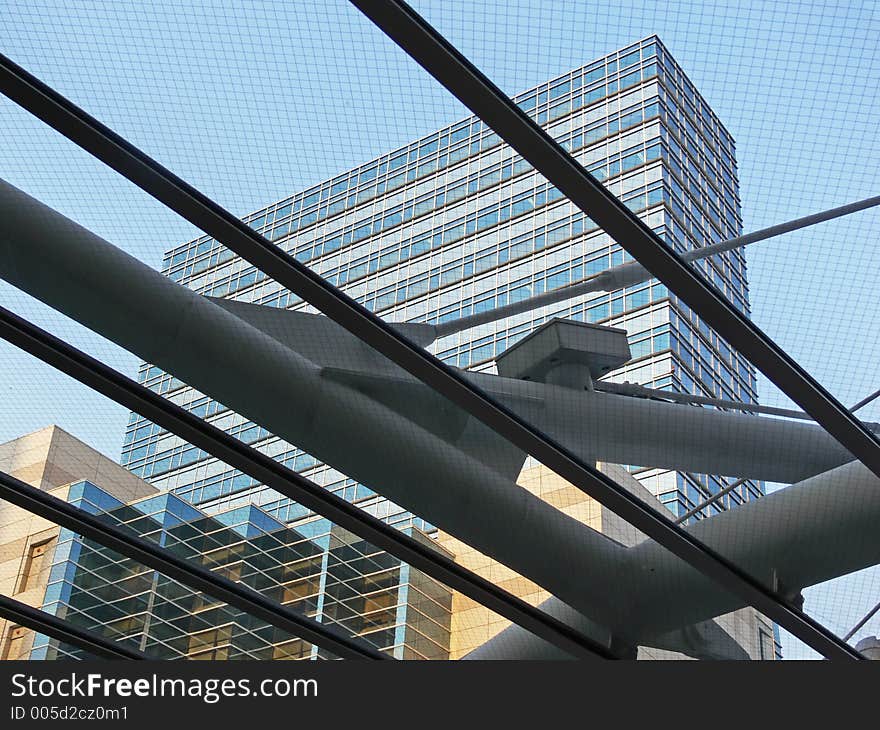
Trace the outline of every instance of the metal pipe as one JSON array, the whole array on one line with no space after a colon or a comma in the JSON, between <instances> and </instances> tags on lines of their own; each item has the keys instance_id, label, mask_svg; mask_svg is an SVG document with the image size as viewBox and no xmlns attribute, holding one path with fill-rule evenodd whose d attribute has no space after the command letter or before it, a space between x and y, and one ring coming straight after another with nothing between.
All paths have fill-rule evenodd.
<instances>
[{"instance_id":1,"label":"metal pipe","mask_svg":"<svg viewBox=\"0 0 880 730\"><path fill-rule=\"evenodd\" d=\"M737 487L749 480L742 478L730 484L718 492L710 496L695 507L676 519L676 523L681 524L700 512ZM871 402L880 395L880 390L878 390L856 403L851 409L853 413ZM771 409L778 412L777 414L795 418L810 418L807 415L796 411L786 411L786 409ZM874 430L878 429L878 424L870 423L865 424ZM701 399L704 401L710 401L713 399ZM743 407L748 406L748 404L741 404ZM711 403L715 406L719 403ZM845 641L851 637L845 637ZM764 412L768 412L765 407Z\"/></svg>"},{"instance_id":2,"label":"metal pipe","mask_svg":"<svg viewBox=\"0 0 880 730\"><path fill-rule=\"evenodd\" d=\"M717 408L779 416L801 420L812 420L809 415L801 411L786 409L736 401L649 388L633 383L619 383L607 381L597 381L594 386L596 390L611 393L666 400L679 403L713 406Z\"/></svg>"},{"instance_id":3,"label":"metal pipe","mask_svg":"<svg viewBox=\"0 0 880 730\"><path fill-rule=\"evenodd\" d=\"M637 261L629 261L610 268L585 281L545 292L521 301L434 325L435 340L486 324L568 300L586 294L603 291L611 292L652 279L651 273ZM868 198L765 228L685 252L680 257L686 261L692 262L774 237L880 205L880 194L872 198Z\"/></svg>"},{"instance_id":4,"label":"metal pipe","mask_svg":"<svg viewBox=\"0 0 880 730\"><path fill-rule=\"evenodd\" d=\"M253 230L211 200L8 59L0 55L0 90L92 153L279 282L515 446L532 455L567 480L663 544L674 554L739 594L819 652L841 658L857 658L857 652L789 606L780 603L772 591L696 541L654 509L634 498L610 479L473 386L456 372ZM761 370L859 458L880 474L880 443L793 360L663 244L633 214L597 182L497 88L403 2L357 4L413 56L425 59L425 68L436 75L441 66L452 72L443 81L456 94L468 86L468 99L525 158L536 163L558 187L617 240L625 240L631 252ZM514 126L501 129L504 115Z\"/></svg>"},{"instance_id":5,"label":"metal pipe","mask_svg":"<svg viewBox=\"0 0 880 730\"><path fill-rule=\"evenodd\" d=\"M744 478L740 478L724 487L716 493L711 495L696 506L689 510L683 515L679 516L675 520L677 524L682 524L695 515L700 513L702 510L711 505L734 489L742 485L748 480Z\"/></svg>"},{"instance_id":6,"label":"metal pipe","mask_svg":"<svg viewBox=\"0 0 880 730\"><path fill-rule=\"evenodd\" d=\"M880 481L858 461L849 463L728 511L704 519L684 528L756 576L773 584L792 602L806 588L880 563L880 543L875 528L880 518ZM607 625L610 630L636 645L650 645L650 640L666 631L729 613L746 606L742 600L708 581L669 554L654 541L647 540L629 549L630 569L641 573L640 589L615 621ZM510 626L467 657L481 659L555 659L566 658L548 644ZM593 624L554 597L541 604L541 609L581 630L590 631ZM593 586L593 590L614 590L613 586Z\"/></svg>"},{"instance_id":7,"label":"metal pipe","mask_svg":"<svg viewBox=\"0 0 880 730\"><path fill-rule=\"evenodd\" d=\"M362 392L362 387L342 384L330 369L323 368L218 305L181 286L8 184L0 182L0 277L161 368L274 433L547 588L584 608L596 602L567 567L575 563L589 574L613 573L620 547L597 532L556 509L477 458ZM474 451L497 448L497 435L416 382L422 393L433 399L428 420L448 427L454 435L464 432ZM324 317L312 319L330 327L302 344L316 352L336 353L350 335ZM543 550L535 550L513 526L520 526ZM378 354L372 353L373 360L385 362ZM370 358L357 358L358 365Z\"/></svg>"},{"instance_id":8,"label":"metal pipe","mask_svg":"<svg viewBox=\"0 0 880 730\"><path fill-rule=\"evenodd\" d=\"M571 155L431 25L402 0L351 0L353 4L409 55L526 160L578 208L584 212L718 334L742 354L868 468L880 477L880 441L808 372L711 284L698 270L683 259L580 164ZM703 556L696 555L684 545L689 541L653 510L648 519L621 493L612 488L600 502L619 505L614 510L647 531L694 564L699 564ZM843 647L838 637L827 635L832 652L850 655L851 647ZM595 495L608 486L594 475L584 487ZM812 629L803 625L799 629L821 641ZM715 571L724 562L713 561ZM735 571L725 571L728 581ZM586 471L580 463L579 477ZM738 578L728 585L739 584Z\"/></svg>"},{"instance_id":9,"label":"metal pipe","mask_svg":"<svg viewBox=\"0 0 880 730\"><path fill-rule=\"evenodd\" d=\"M374 384L372 399L357 374L348 386L339 379L339 370L312 362L322 351L365 367L380 367L347 344L343 331L324 318L300 314L289 321L334 326L335 331L315 330L300 343L310 358L291 351L280 334L270 336L239 317L171 281L10 186L0 185L0 273L3 277L278 434L535 581L599 623L613 618L640 588L638 574L626 572L624 549L542 501L473 456L382 404L383 388ZM598 444L624 464L638 445L631 437L635 426L648 429L639 436L647 463L678 442L677 455L694 454L698 464L705 450L719 467L738 433L743 453L729 464L732 469L747 468L761 448L784 442L783 433L803 450L793 450L789 459L780 459L778 448L765 458L799 470L815 453L834 460L842 458L837 445L817 426L713 411L624 396L584 392L575 399L569 389L478 374L468 374L558 432L586 454ZM430 421L443 422L441 408L418 399L439 397L387 364L391 391L405 396L395 407L428 411ZM467 433L478 448L492 433L475 421L455 426L452 435ZM696 440L715 436L715 450L694 447ZM512 525L529 531L528 543ZM221 361L224 367L204 367ZM567 569L578 564L581 573Z\"/></svg>"},{"instance_id":10,"label":"metal pipe","mask_svg":"<svg viewBox=\"0 0 880 730\"><path fill-rule=\"evenodd\" d=\"M819 426L809 422L784 420L596 391L589 392L517 380L481 373L467 373L467 377L584 460L662 468L791 483L846 463L853 457Z\"/></svg>"},{"instance_id":11,"label":"metal pipe","mask_svg":"<svg viewBox=\"0 0 880 730\"><path fill-rule=\"evenodd\" d=\"M852 412L859 410L872 402L880 396L880 388L855 404L851 409Z\"/></svg>"},{"instance_id":12,"label":"metal pipe","mask_svg":"<svg viewBox=\"0 0 880 730\"><path fill-rule=\"evenodd\" d=\"M20 348L203 450L222 461L316 512L439 581L478 602L574 656L581 658L612 657L602 645L578 633L485 579L468 570L451 559L377 518L174 403L8 311L0 307L0 336Z\"/></svg>"},{"instance_id":13,"label":"metal pipe","mask_svg":"<svg viewBox=\"0 0 880 730\"><path fill-rule=\"evenodd\" d=\"M699 248L683 254L684 258L689 261L694 261L731 250L830 220L844 216L880 205L880 195L868 198L771 226L724 241Z\"/></svg>"},{"instance_id":14,"label":"metal pipe","mask_svg":"<svg viewBox=\"0 0 880 730\"><path fill-rule=\"evenodd\" d=\"M849 632L843 637L844 641L848 641L880 610L880 603L878 603L861 619L857 622Z\"/></svg>"},{"instance_id":15,"label":"metal pipe","mask_svg":"<svg viewBox=\"0 0 880 730\"><path fill-rule=\"evenodd\" d=\"M435 340L488 323L497 321L586 294L598 292L612 292L647 281L654 277L638 261L631 261L608 269L583 282L563 287L494 309L434 325ZM691 263L696 261L790 232L880 205L880 196L875 196L732 238L685 252L680 255L683 260Z\"/></svg>"}]
</instances>

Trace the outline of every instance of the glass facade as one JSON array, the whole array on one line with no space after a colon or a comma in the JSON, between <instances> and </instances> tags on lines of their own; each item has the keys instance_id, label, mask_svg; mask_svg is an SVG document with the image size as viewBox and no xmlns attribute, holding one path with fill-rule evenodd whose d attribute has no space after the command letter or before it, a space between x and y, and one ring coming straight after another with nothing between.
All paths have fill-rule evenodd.
<instances>
[{"instance_id":1,"label":"glass facade","mask_svg":"<svg viewBox=\"0 0 880 730\"><path fill-rule=\"evenodd\" d=\"M207 515L173 494L166 493L123 504L89 481L71 485L69 502L156 542L167 550L247 586L321 622L337 624L398 659L448 659L452 594L446 587L341 529L312 522L306 531L293 530L253 505ZM204 660L333 658L321 649L85 538L63 528L59 534L43 605L45 611L159 658ZM83 651L38 634L31 651L31 659L81 658ZM398 526L416 539L430 540L410 524Z\"/></svg>"},{"instance_id":2,"label":"glass facade","mask_svg":"<svg viewBox=\"0 0 880 730\"><path fill-rule=\"evenodd\" d=\"M244 218L251 225L367 307L391 321L445 322L581 281L629 259L626 253L477 119L468 118ZM677 251L719 242L742 233L734 141L656 36L651 37L516 96L514 100ZM634 359L607 377L663 389L756 403L756 382L753 368L655 280L613 292L591 294L444 338L430 348L443 360L458 367L492 371L494 357L554 315L627 329ZM317 519L313 514L133 414L126 433L121 462L137 475L210 511L253 502L282 521ZM381 517L401 511L364 487L147 363L142 365L139 378L151 388ZM292 309L307 306L214 240L203 237L170 250L164 261L164 274L202 294ZM726 485L727 480L705 475L634 469L634 474L676 514L680 515ZM749 310L745 260L740 250L702 260L697 265L743 312ZM721 510L761 493L762 484L746 482L708 509Z\"/></svg>"},{"instance_id":3,"label":"glass facade","mask_svg":"<svg viewBox=\"0 0 880 730\"><path fill-rule=\"evenodd\" d=\"M248 224L387 321L443 323L577 283L630 259L624 251L477 118L468 118L243 218ZM734 237L742 233L734 140L657 37L650 37L516 96L516 102L679 253ZM550 318L560 317L623 328L628 334L633 360L605 377L673 391L757 403L755 372L751 365L661 285L653 280L609 293L592 293L442 338L430 347L439 358L456 367L495 372L494 358ZM141 478L214 516L258 505L261 513L310 540L333 539L334 531L322 518L132 413L120 462ZM343 474L146 362L138 376L148 387L382 519L432 537L435 528ZM162 273L199 293L281 308L305 309L308 305L207 235L168 251ZM734 480L728 478L630 466L630 470L674 515L682 515ZM741 249L700 260L696 265L742 312L749 313L746 263ZM353 623L358 633L370 632L367 615L388 616L392 607L366 600L356 612L325 585L319 599L346 609L326 609L330 619ZM763 484L747 481L703 511L706 516L762 494ZM441 652L442 640L423 650L409 647L397 636L378 643L423 655ZM397 576L382 577L384 583L407 585L404 565Z\"/></svg>"}]
</instances>

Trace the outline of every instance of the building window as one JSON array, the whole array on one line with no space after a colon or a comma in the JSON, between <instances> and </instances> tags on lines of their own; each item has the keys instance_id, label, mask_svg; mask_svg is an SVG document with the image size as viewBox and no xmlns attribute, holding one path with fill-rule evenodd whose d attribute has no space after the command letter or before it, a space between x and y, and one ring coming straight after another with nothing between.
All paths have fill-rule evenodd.
<instances>
[{"instance_id":1,"label":"building window","mask_svg":"<svg viewBox=\"0 0 880 730\"><path fill-rule=\"evenodd\" d=\"M31 545L28 554L24 570L19 587L19 592L23 592L38 586L39 578L44 568L48 567L52 551L56 542L56 538L54 538L37 543Z\"/></svg>"},{"instance_id":2,"label":"building window","mask_svg":"<svg viewBox=\"0 0 880 730\"><path fill-rule=\"evenodd\" d=\"M759 629L759 640L760 660L773 660L776 658L775 653L775 643L772 635L762 629Z\"/></svg>"},{"instance_id":3,"label":"building window","mask_svg":"<svg viewBox=\"0 0 880 730\"><path fill-rule=\"evenodd\" d=\"M311 644L304 642L300 638L273 646L273 654L272 658L275 660L292 660L309 659L311 655Z\"/></svg>"},{"instance_id":4,"label":"building window","mask_svg":"<svg viewBox=\"0 0 880 730\"><path fill-rule=\"evenodd\" d=\"M12 660L23 659L25 640L28 632L27 628L20 626L12 626L9 630L5 644L2 659L5 660Z\"/></svg>"},{"instance_id":5,"label":"building window","mask_svg":"<svg viewBox=\"0 0 880 730\"><path fill-rule=\"evenodd\" d=\"M229 643L231 639L232 627L229 625L196 633L189 637L188 660L227 660L229 655Z\"/></svg>"}]
</instances>

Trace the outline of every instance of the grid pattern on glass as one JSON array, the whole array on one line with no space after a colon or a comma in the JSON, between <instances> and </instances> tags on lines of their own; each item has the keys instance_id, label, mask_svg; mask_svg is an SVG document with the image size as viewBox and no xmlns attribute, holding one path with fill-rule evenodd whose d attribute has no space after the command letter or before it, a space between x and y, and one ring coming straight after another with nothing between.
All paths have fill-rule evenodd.
<instances>
[{"instance_id":1,"label":"grid pattern on glass","mask_svg":"<svg viewBox=\"0 0 880 730\"><path fill-rule=\"evenodd\" d=\"M90 482L80 482L70 487L69 502L92 513L103 515L170 550L325 623L338 624L396 658L438 659L448 657L451 592L439 583L323 520L311 523L306 530L293 530L252 504L208 516L173 494L160 494L124 504ZM62 528L54 554L42 609L48 612L161 659L290 659L333 658L322 650L102 546ZM31 649L31 659L82 658L83 651L38 634ZM408 527L407 533L427 540L417 528Z\"/></svg>"},{"instance_id":2,"label":"grid pattern on glass","mask_svg":"<svg viewBox=\"0 0 880 730\"><path fill-rule=\"evenodd\" d=\"M460 317L583 280L630 258L516 155L472 117L245 219L356 299L389 319L438 322ZM741 234L733 140L658 39L654 36L517 96L516 100L680 252ZM678 391L755 402L754 369L659 284L649 282L612 293L579 298L543 312L512 318L495 327L444 338L433 348L442 359L456 366L486 370L498 354L554 315L628 328L633 361L609 377ZM198 503L212 503L238 493L259 503L274 498L257 484L139 418L127 430L122 462L135 472ZM373 492L158 370L144 364L139 375L143 383L353 501L383 508ZM294 296L222 247L203 237L171 251L166 258L166 274L200 293L279 307L303 308ZM725 478L644 470L643 479L674 513L682 514L728 484ZM701 267L743 310L749 311L745 261L740 251L702 261ZM716 511L761 494L761 484L748 482L711 506ZM284 499L276 507L308 518L308 512ZM299 223L278 225L297 209L307 214ZM462 155L442 156L454 142ZM333 212L333 204L344 199L347 208ZM387 180L402 180L388 191Z\"/></svg>"}]
</instances>

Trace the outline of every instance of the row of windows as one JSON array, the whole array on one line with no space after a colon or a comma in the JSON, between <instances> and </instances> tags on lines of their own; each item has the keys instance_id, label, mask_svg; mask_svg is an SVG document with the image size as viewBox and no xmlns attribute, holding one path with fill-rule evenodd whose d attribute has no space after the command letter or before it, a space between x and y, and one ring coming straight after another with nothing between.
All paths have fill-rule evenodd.
<instances>
[{"instance_id":1,"label":"row of windows","mask_svg":"<svg viewBox=\"0 0 880 730\"><path fill-rule=\"evenodd\" d=\"M173 488L180 497L194 504L200 504L231 496L254 488L258 484L235 470L228 469L221 474L203 478L195 478L196 469L179 472L174 481L182 484ZM324 485L325 489L352 502L374 497L375 493L350 479L341 479ZM286 523L312 514L309 510L296 503L289 503L272 509L262 507L280 521ZM314 458L300 451L291 452L284 460L285 465L298 471L305 471L312 468L316 465ZM313 473L309 476L314 479L317 475Z\"/></svg>"},{"instance_id":2,"label":"row of windows","mask_svg":"<svg viewBox=\"0 0 880 730\"><path fill-rule=\"evenodd\" d=\"M672 347L684 369L678 374L685 392L737 400L741 397L741 391L736 387L737 381L732 370L720 360L716 354L706 350L698 354L695 350L676 333L672 340ZM691 378L691 372L699 380L699 384Z\"/></svg>"},{"instance_id":3,"label":"row of windows","mask_svg":"<svg viewBox=\"0 0 880 730\"><path fill-rule=\"evenodd\" d=\"M500 139L493 132L480 137L482 124L476 121L473 134L467 126L453 133L439 144L427 144L422 146L422 164L405 171L406 164L416 162L419 158L419 149L415 148L379 165L371 175L364 171L351 182L357 193L329 204L329 198L347 190L348 184L340 188L340 183L326 184L322 190L307 191L290 202L282 202L268 211L243 218L252 228L268 230L283 219L299 212L300 216L292 226L294 231L312 224L319 220L360 204L372 198L396 189L420 177L479 153L487 151L500 144ZM166 256L166 270L171 271L189 258L202 256L211 251L217 244L212 238L201 238L173 251L170 257ZM376 178L377 171L381 177L377 182L367 186L370 181ZM473 136L474 138L464 144L456 144ZM445 151L450 141L454 144L451 150ZM436 156L437 148L445 152Z\"/></svg>"},{"instance_id":4,"label":"row of windows","mask_svg":"<svg viewBox=\"0 0 880 730\"><path fill-rule=\"evenodd\" d=\"M559 245L564 242L599 230L596 226L584 231L592 222L579 212L560 221L536 227L534 231L516 238L505 244L480 251L444 265L434 274L420 274L359 298L370 310L379 311L465 280L507 263ZM601 272L615 261L614 257L597 253L514 281L474 296L472 313L490 310L511 302L521 301L544 291L558 288ZM635 212L662 201L662 190L658 189L636 194L627 201L628 206ZM441 310L438 317L428 315L426 321L434 323L464 316L466 298L459 301L463 306L457 310L458 314Z\"/></svg>"},{"instance_id":5,"label":"row of windows","mask_svg":"<svg viewBox=\"0 0 880 730\"><path fill-rule=\"evenodd\" d=\"M155 653L158 646L178 654L200 650L207 644L237 641L240 649L253 651L268 642L277 640L277 630L269 626L254 629L250 621L235 626L235 638L229 624L218 628L217 624L239 616L225 608L220 615L216 610L204 611L204 605L195 610L190 604L195 593L182 586L168 594L169 583L155 591L156 601L149 598L154 592L150 580L142 580L135 588L141 595L110 601L106 595L108 588L126 596L128 581L118 582L112 572L103 580L93 581L91 571L76 565L76 582L69 586L71 597L64 607L68 618L79 616L103 626L105 634L119 641L121 634L141 634L146 626L146 615L150 614L148 652ZM301 581L292 582L279 596L279 600L287 605L297 601L302 611L302 601L316 595L321 589L321 564L319 560L309 585L300 588ZM318 620L332 620L334 599L328 595L325 601L325 615ZM427 608L433 599L417 590L419 607ZM412 614L411 620L420 626L431 617L421 612ZM46 609L57 613L60 604L47 598ZM381 594L375 591L362 597L365 602L376 601ZM400 580L384 589L397 595ZM320 601L312 598L309 614L317 610ZM268 585L257 588L262 592L273 587ZM46 642L37 641L35 647L45 646ZM194 622L206 628L200 632ZM95 584L91 587L83 585L83 581ZM438 604L441 617L444 608ZM145 574L153 573L144 569Z\"/></svg>"},{"instance_id":6,"label":"row of windows","mask_svg":"<svg viewBox=\"0 0 880 730\"><path fill-rule=\"evenodd\" d=\"M705 474L677 473L676 477L678 494L682 496L688 511L725 487L728 483L725 478ZM762 496L763 490L760 482L749 482L744 483L741 487L731 491L728 495L733 495L732 500L726 500L727 495L718 500L719 505L728 504L729 507L731 501L737 504Z\"/></svg>"},{"instance_id":7,"label":"row of windows","mask_svg":"<svg viewBox=\"0 0 880 730\"><path fill-rule=\"evenodd\" d=\"M386 254L377 252L323 273L324 278L336 286L344 286L378 271L383 267L389 268L431 251L439 250L467 237L523 215L530 214L563 198L562 194L548 183L534 191L526 191L443 226L439 231L426 233L394 245ZM443 274L440 270L432 275L423 273L399 282L395 287L395 292L412 287L414 295L406 294L405 298L426 293L459 281L473 273L465 273L466 262L447 267L451 273L442 282ZM622 153L610 163L615 172L627 172L660 157L660 145L653 145ZM475 257L498 255L499 260L506 255L508 261L525 254L527 246L524 241L504 245L492 244L492 250L486 249L476 253ZM279 292L274 296L260 298L258 303L285 307L298 301L284 292ZM354 297L367 306L378 309L391 304L375 304L378 299L390 293L384 290ZM632 210L648 206L647 193L640 198L637 193L626 202ZM579 213L572 225L596 230L595 224ZM591 170L595 174L603 174L600 166ZM398 301L399 294L394 294L394 301ZM522 252L517 251L521 242Z\"/></svg>"},{"instance_id":8,"label":"row of windows","mask_svg":"<svg viewBox=\"0 0 880 730\"><path fill-rule=\"evenodd\" d=\"M321 551L307 536L274 520L264 511L252 505L209 516L186 504L187 511L194 517L183 522L163 511L130 520L131 505L126 505L106 513L118 524L125 525L142 535L156 535L155 527L165 533L164 545L179 550L186 548L186 554L198 555L202 563L211 567L247 564L249 575L272 574L285 581L300 578L310 570L321 570ZM70 550L55 558L59 561L53 568L53 580L69 580L70 564L101 582L101 576L110 576L117 586L141 586L143 581L132 580L150 569L97 544L90 543L86 553ZM349 545L333 549L334 564L355 566L364 575L384 567L377 562L372 568L364 562L366 553L361 553ZM66 530L62 537L66 544L80 547L82 538ZM394 559L361 541L357 543L390 560ZM162 495L163 499L184 503L172 495Z\"/></svg>"},{"instance_id":9,"label":"row of windows","mask_svg":"<svg viewBox=\"0 0 880 730\"><path fill-rule=\"evenodd\" d=\"M624 254L618 249L610 252L600 252L577 258L527 279L518 280L498 290L483 293L471 311L469 299L461 299L455 312L448 308L428 317L430 321L442 321L504 304L509 300L515 301L545 290L555 289L593 275L624 261ZM454 262L444 273L443 286L464 275L469 276L508 260L528 255L542 249L551 247L582 233L582 214L578 213L561 221L513 239L507 248L488 254L477 252L469 265ZM184 385L181 381L166 375L156 367L142 373L143 380L159 377L165 378L151 385L157 392L164 393ZM187 406L196 415L209 418L222 408L215 402L203 396ZM148 424L135 429L130 427L126 439L126 447L141 439L160 432L159 428ZM645 193L634 193L631 199L641 206L658 202L661 198L660 189L653 189ZM131 463L152 453L140 446L137 451L125 450L124 463ZM422 282L418 278L402 290L417 295ZM193 454L192 458L181 457L172 469L197 458ZM254 431L250 440L257 440L261 437ZM433 283L435 287L440 284L439 274L438 279Z\"/></svg>"},{"instance_id":10,"label":"row of windows","mask_svg":"<svg viewBox=\"0 0 880 730\"><path fill-rule=\"evenodd\" d=\"M429 136L365 165L244 219L256 228L266 226L298 211L305 211L322 201L326 201L351 189L359 189L359 196L364 195L363 186L371 181L405 166L427 158L472 137L479 137L485 126L474 117ZM571 73L544 86L549 88L549 101L576 93L582 86L594 83L618 70L616 60L609 60L607 66L602 62ZM197 256L210 250L213 242L207 238L186 244L166 255L166 267L174 267L193 255ZM538 87L514 98L525 107L540 107L548 102L548 91ZM622 78L619 87L615 81L606 93L611 93L636 83L635 74L629 73ZM625 54L627 64L618 66L622 69L638 62L639 50ZM656 47L650 43L642 51L642 57L647 60L656 56ZM483 141L482 149L486 150L498 143L497 137L490 133ZM353 197L348 205L363 202L366 198ZM392 189L387 187L375 190L377 195ZM588 104L601 97L595 95L588 97ZM471 148L471 154L479 149L479 140L475 140L478 148ZM655 67L648 75L656 73Z\"/></svg>"},{"instance_id":11,"label":"row of windows","mask_svg":"<svg viewBox=\"0 0 880 730\"><path fill-rule=\"evenodd\" d=\"M669 107L674 104L661 83L658 88L660 99L661 116L663 121L661 136L670 151L669 160L678 177L684 181L689 179L685 172L699 185L691 188L701 200L705 199L712 202L720 212L726 207L731 208L735 222L731 226L735 229L739 224L739 204L737 183L735 173L728 170L729 161L710 148L695 151L688 146L687 138ZM724 211L723 218L730 219L730 215Z\"/></svg>"},{"instance_id":12,"label":"row of windows","mask_svg":"<svg viewBox=\"0 0 880 730\"><path fill-rule=\"evenodd\" d=\"M643 61L647 62L656 56L658 48L652 43L642 48L640 53L638 48L627 52L618 58L610 56L540 85L534 89L515 96L514 100L523 110L528 111L550 104L555 100L571 95L586 87L590 87L620 72L624 77L632 72L622 73L626 69Z\"/></svg>"},{"instance_id":13,"label":"row of windows","mask_svg":"<svg viewBox=\"0 0 880 730\"><path fill-rule=\"evenodd\" d=\"M170 451L161 451L157 453L162 440L152 440L149 444L129 450L123 464L135 462L148 456L156 456L157 462L171 459L175 462L173 467L166 466L158 471L164 471L168 468L175 468L188 465L206 456L205 452L187 444L179 445ZM222 429L247 444L252 444L265 438L269 435L267 430L251 423L246 423ZM220 406L215 402L213 409L210 401L204 403L205 399L201 399L202 403L196 402L187 407L191 412L204 418L209 409L219 413Z\"/></svg>"},{"instance_id":14,"label":"row of windows","mask_svg":"<svg viewBox=\"0 0 880 730\"><path fill-rule=\"evenodd\" d=\"M664 179L668 185L664 200L670 213L669 224L671 241L680 246L682 251L692 250L721 240L713 236L709 237L705 235L706 218L700 218L700 210L694 213L684 208L675 192L674 180L667 174ZM747 287L745 280L745 260L741 251L735 250L698 260L693 265L703 271L722 291L733 290L744 300Z\"/></svg>"},{"instance_id":15,"label":"row of windows","mask_svg":"<svg viewBox=\"0 0 880 730\"><path fill-rule=\"evenodd\" d=\"M529 106L521 102L520 107L534 116L538 124L543 126L549 122L554 121L577 110L591 105L611 95L633 87L642 81L656 76L657 68L655 64L649 64L617 79L610 80L605 84L594 87L579 93L575 90L568 94L564 100L556 102L546 109L535 112L534 104Z\"/></svg>"},{"instance_id":16,"label":"row of windows","mask_svg":"<svg viewBox=\"0 0 880 730\"><path fill-rule=\"evenodd\" d=\"M513 160L496 164L486 169L448 182L444 189L432 192L408 203L395 206L370 218L348 225L342 230L331 231L294 251L298 260L306 262L379 234L420 216L437 211L476 193L487 190L531 170L531 166L516 155ZM616 116L592 126L583 132L563 137L563 144L571 151L578 151L609 135L634 126L658 114L658 105L648 100L644 105L628 109ZM212 255L190 265L173 276L181 281L231 259L230 255L215 251ZM221 282L214 287L213 296L220 296L248 287L258 279L258 273L252 270L240 274L225 285ZM620 174L620 162L612 159L608 166L597 164L590 171L602 179ZM269 235L275 240L289 233L289 225L275 227Z\"/></svg>"}]
</instances>

